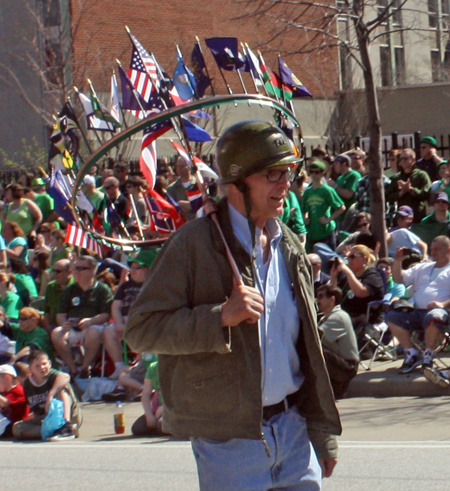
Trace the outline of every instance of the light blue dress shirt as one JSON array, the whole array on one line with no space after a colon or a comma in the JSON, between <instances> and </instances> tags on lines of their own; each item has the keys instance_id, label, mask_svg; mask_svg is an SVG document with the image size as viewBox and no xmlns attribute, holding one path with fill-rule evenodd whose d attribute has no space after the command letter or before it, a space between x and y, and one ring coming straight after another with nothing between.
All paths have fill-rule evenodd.
<instances>
[{"instance_id":1,"label":"light blue dress shirt","mask_svg":"<svg viewBox=\"0 0 450 491\"><path fill-rule=\"evenodd\" d=\"M275 219L269 219L266 223L265 227L270 237L270 252L266 263L263 258L263 251L260 244L261 229L256 228L256 286L264 300L264 310L258 323L261 354L263 406L273 405L283 400L286 396L295 392L299 389L304 379L300 369L300 361L296 349L296 343L299 335L300 321L294 295L294 289L279 247L278 246L282 237L282 229ZM252 256L252 243L250 229L247 219L228 203L231 222L234 234L247 252Z\"/></svg>"}]
</instances>

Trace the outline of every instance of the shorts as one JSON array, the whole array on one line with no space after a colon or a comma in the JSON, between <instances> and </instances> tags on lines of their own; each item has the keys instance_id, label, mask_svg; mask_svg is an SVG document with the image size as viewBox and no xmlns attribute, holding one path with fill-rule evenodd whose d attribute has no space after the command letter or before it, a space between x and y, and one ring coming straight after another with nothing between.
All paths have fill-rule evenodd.
<instances>
[{"instance_id":1,"label":"shorts","mask_svg":"<svg viewBox=\"0 0 450 491\"><path fill-rule=\"evenodd\" d=\"M19 421L14 424L13 427L12 432L15 437L21 439L23 432L31 430L37 426L41 426L45 415L41 415L31 419Z\"/></svg>"},{"instance_id":2,"label":"shorts","mask_svg":"<svg viewBox=\"0 0 450 491\"><path fill-rule=\"evenodd\" d=\"M415 309L409 312L401 312L393 310L386 314L385 321L389 323L389 322L401 327L408 331L424 331L432 321L441 332L448 332L449 328L449 312L444 309L437 308L432 310L422 309Z\"/></svg>"},{"instance_id":3,"label":"shorts","mask_svg":"<svg viewBox=\"0 0 450 491\"><path fill-rule=\"evenodd\" d=\"M83 345L85 336L88 329L82 330L83 331L78 331L74 329L71 329L68 333L68 341L70 346L72 347L79 346ZM94 328L98 330L102 333L104 329L106 324L103 324L99 325L94 325L89 328Z\"/></svg>"}]
</instances>

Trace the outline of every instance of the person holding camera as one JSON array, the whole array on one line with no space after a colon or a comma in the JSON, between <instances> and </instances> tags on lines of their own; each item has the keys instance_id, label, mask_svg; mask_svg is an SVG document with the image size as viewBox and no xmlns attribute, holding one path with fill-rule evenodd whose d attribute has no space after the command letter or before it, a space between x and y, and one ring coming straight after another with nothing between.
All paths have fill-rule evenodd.
<instances>
[{"instance_id":1,"label":"person holding camera","mask_svg":"<svg viewBox=\"0 0 450 491\"><path fill-rule=\"evenodd\" d=\"M366 322L368 304L373 301L382 299L384 295L384 289L383 280L380 274L372 265L375 259L372 250L363 245L357 245L352 248L347 256L348 264L344 263L340 258L336 258L330 272L331 278L331 285L340 287L343 293L341 305L342 309L350 315L355 330L364 322ZM369 322L374 324L381 321L381 312L373 311L369 318Z\"/></svg>"},{"instance_id":2,"label":"person holding camera","mask_svg":"<svg viewBox=\"0 0 450 491\"><path fill-rule=\"evenodd\" d=\"M58 313L56 317L58 327L52 331L52 341L57 352L69 369L71 374L75 377L79 373L82 378L90 378L90 367L96 356L101 344L103 330L110 317L110 310L113 297L110 288L105 284L96 280L97 262L92 256L82 255L76 261L73 274L75 282L67 287L62 293ZM83 345L85 352L80 370L76 365L71 351L71 347Z\"/></svg>"}]
</instances>

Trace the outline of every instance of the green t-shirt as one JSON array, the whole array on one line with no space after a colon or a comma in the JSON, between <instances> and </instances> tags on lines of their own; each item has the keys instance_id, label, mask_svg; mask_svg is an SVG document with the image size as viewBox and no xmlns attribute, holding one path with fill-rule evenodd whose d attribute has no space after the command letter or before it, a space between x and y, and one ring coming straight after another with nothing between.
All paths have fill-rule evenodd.
<instances>
[{"instance_id":1,"label":"green t-shirt","mask_svg":"<svg viewBox=\"0 0 450 491\"><path fill-rule=\"evenodd\" d=\"M21 202L18 208L12 210L12 204L7 205L6 212L6 220L14 222L19 225L22 230L27 237L32 230L35 219L29 209L27 205L27 200L25 197Z\"/></svg>"},{"instance_id":2,"label":"green t-shirt","mask_svg":"<svg viewBox=\"0 0 450 491\"><path fill-rule=\"evenodd\" d=\"M159 380L158 365L158 361L155 361L149 364L145 377L146 380L150 380L152 383L153 389L156 393L157 392L161 390ZM158 403L160 406L163 404L162 395L163 394L159 394L158 397Z\"/></svg>"},{"instance_id":3,"label":"green t-shirt","mask_svg":"<svg viewBox=\"0 0 450 491\"><path fill-rule=\"evenodd\" d=\"M303 197L302 204L303 211L308 213L310 222L307 228L308 238L313 241L324 239L330 235L336 229L336 224L334 220L327 224L321 224L318 218L323 217L329 218L333 211L341 207L343 202L335 190L327 185L322 185L315 189L311 186L305 190Z\"/></svg>"},{"instance_id":4,"label":"green t-shirt","mask_svg":"<svg viewBox=\"0 0 450 491\"><path fill-rule=\"evenodd\" d=\"M352 169L347 174L339 176L336 181L336 185L341 188L351 190L354 192L356 192L358 180L362 177L360 173ZM341 198L346 206L347 211L355 201L355 194L349 199L345 199ZM345 215L343 214L341 217Z\"/></svg>"},{"instance_id":5,"label":"green t-shirt","mask_svg":"<svg viewBox=\"0 0 450 491\"><path fill-rule=\"evenodd\" d=\"M23 302L21 298L18 294L14 292L8 291L5 297L3 298L0 297L0 304L5 310L7 317L11 319L18 319L20 310L23 306Z\"/></svg>"},{"instance_id":6,"label":"green t-shirt","mask_svg":"<svg viewBox=\"0 0 450 491\"><path fill-rule=\"evenodd\" d=\"M25 290L28 290L30 298L37 297L38 293L36 285L33 278L29 275L21 273L15 273L14 275L15 281L15 285L18 292L19 293Z\"/></svg>"},{"instance_id":7,"label":"green t-shirt","mask_svg":"<svg viewBox=\"0 0 450 491\"><path fill-rule=\"evenodd\" d=\"M77 283L67 286L62 292L59 305L58 313L67 314L67 318L91 318L97 315L104 313L110 314L110 309L113 298L112 292L107 285L99 281L95 281L94 285L85 291L82 290Z\"/></svg>"},{"instance_id":8,"label":"green t-shirt","mask_svg":"<svg viewBox=\"0 0 450 491\"><path fill-rule=\"evenodd\" d=\"M32 331L27 333L23 332L20 328L13 328L14 338L17 342L16 347L16 353L25 347L31 344L36 346L47 354L53 365L54 361L54 353L52 344L49 335L46 330L39 326Z\"/></svg>"},{"instance_id":9,"label":"green t-shirt","mask_svg":"<svg viewBox=\"0 0 450 491\"><path fill-rule=\"evenodd\" d=\"M51 281L47 286L45 294L44 312L50 314L50 325L56 325L56 316L58 312L61 295L63 290L55 281ZM73 284L75 280L71 275L69 281L68 286Z\"/></svg>"},{"instance_id":10,"label":"green t-shirt","mask_svg":"<svg viewBox=\"0 0 450 491\"><path fill-rule=\"evenodd\" d=\"M43 220L47 219L47 218L54 209L54 200L50 195L46 193L41 193L43 194L36 194L35 201L41 211L43 216Z\"/></svg>"},{"instance_id":11,"label":"green t-shirt","mask_svg":"<svg viewBox=\"0 0 450 491\"><path fill-rule=\"evenodd\" d=\"M72 247L68 245L62 249L56 252L52 252L51 266L52 266L58 261L62 259L67 259L69 254L70 255L72 251Z\"/></svg>"},{"instance_id":12,"label":"green t-shirt","mask_svg":"<svg viewBox=\"0 0 450 491\"><path fill-rule=\"evenodd\" d=\"M299 202L297 196L290 190L289 193L285 200L284 205L283 213L279 219L290 228L293 232L297 234L306 233L306 228L304 222L303 216ZM291 214L291 209L295 210Z\"/></svg>"},{"instance_id":13,"label":"green t-shirt","mask_svg":"<svg viewBox=\"0 0 450 491\"><path fill-rule=\"evenodd\" d=\"M23 261L27 266L28 264L28 243L26 239L24 237L18 236L13 239L7 246L9 249L13 249L16 246L22 246L23 248L22 252L19 257L19 259Z\"/></svg>"}]
</instances>

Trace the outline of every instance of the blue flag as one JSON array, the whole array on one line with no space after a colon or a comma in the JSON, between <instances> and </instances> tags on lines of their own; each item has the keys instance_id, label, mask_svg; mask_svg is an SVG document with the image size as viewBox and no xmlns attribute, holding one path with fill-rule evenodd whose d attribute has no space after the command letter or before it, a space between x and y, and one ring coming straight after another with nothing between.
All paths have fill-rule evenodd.
<instances>
[{"instance_id":1,"label":"blue flag","mask_svg":"<svg viewBox=\"0 0 450 491\"><path fill-rule=\"evenodd\" d=\"M183 61L180 57L176 57L178 58L178 62L173 75L173 82L178 92L178 94L183 101L186 101L194 97L195 93L195 89L197 84L194 74L186 67Z\"/></svg>"},{"instance_id":2,"label":"blue flag","mask_svg":"<svg viewBox=\"0 0 450 491\"><path fill-rule=\"evenodd\" d=\"M204 71L206 67L202 53L198 44L195 44L191 56L191 58L193 73L195 77L197 86L196 91L197 95L199 98L203 96L206 90L211 84L211 80Z\"/></svg>"},{"instance_id":3,"label":"blue flag","mask_svg":"<svg viewBox=\"0 0 450 491\"><path fill-rule=\"evenodd\" d=\"M208 132L199 126L184 117L183 120L187 136L189 141L200 142L212 141L212 139Z\"/></svg>"},{"instance_id":4,"label":"blue flag","mask_svg":"<svg viewBox=\"0 0 450 491\"><path fill-rule=\"evenodd\" d=\"M279 71L281 80L283 84L289 87L292 91L292 97L312 97L311 93L306 89L298 78L294 75L292 71L283 60L279 56Z\"/></svg>"},{"instance_id":5,"label":"blue flag","mask_svg":"<svg viewBox=\"0 0 450 491\"><path fill-rule=\"evenodd\" d=\"M73 187L69 182L68 178L60 170L52 171L48 193L54 200L56 213L64 219L67 223L71 224L75 222L69 203L73 194Z\"/></svg>"},{"instance_id":6,"label":"blue flag","mask_svg":"<svg viewBox=\"0 0 450 491\"><path fill-rule=\"evenodd\" d=\"M119 65L119 73L121 82L122 94L122 108L128 110L141 111L141 107L139 104L139 102L144 110L151 110L152 105L152 101L146 102L142 96L137 92L133 91L133 86L127 74L121 65Z\"/></svg>"},{"instance_id":7,"label":"blue flag","mask_svg":"<svg viewBox=\"0 0 450 491\"><path fill-rule=\"evenodd\" d=\"M204 40L210 49L219 68L230 71L235 71L244 67L245 63L240 55L238 48L238 42L237 38L231 37L218 37L214 38L208 38Z\"/></svg>"}]
</instances>

